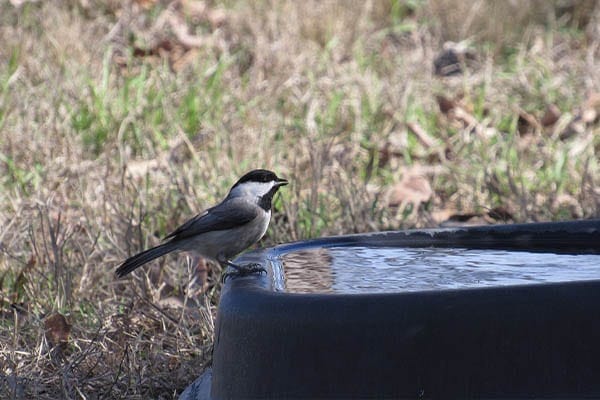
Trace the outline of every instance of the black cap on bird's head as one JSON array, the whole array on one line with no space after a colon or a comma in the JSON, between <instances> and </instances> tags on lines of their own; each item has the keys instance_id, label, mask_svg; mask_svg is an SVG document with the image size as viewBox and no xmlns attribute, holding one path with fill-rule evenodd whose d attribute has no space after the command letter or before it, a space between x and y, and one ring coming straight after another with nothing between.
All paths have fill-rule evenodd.
<instances>
[{"instance_id":1,"label":"black cap on bird's head","mask_svg":"<svg viewBox=\"0 0 600 400\"><path fill-rule=\"evenodd\" d=\"M233 187L237 186L242 183L251 182L263 183L274 182L278 186L283 186L288 184L288 181L286 179L280 178L273 172L265 169L256 169L247 173L240 178Z\"/></svg>"}]
</instances>

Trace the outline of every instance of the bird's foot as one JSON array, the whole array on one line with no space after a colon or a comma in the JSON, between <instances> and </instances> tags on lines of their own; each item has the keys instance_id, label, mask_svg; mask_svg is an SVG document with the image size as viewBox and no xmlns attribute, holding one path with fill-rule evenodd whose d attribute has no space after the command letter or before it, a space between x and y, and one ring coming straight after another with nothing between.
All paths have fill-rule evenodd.
<instances>
[{"instance_id":1,"label":"bird's foot","mask_svg":"<svg viewBox=\"0 0 600 400\"><path fill-rule=\"evenodd\" d=\"M236 277L245 276L256 273L267 273L266 269L260 264L256 263L250 263L252 264L247 264L243 266L239 266L234 264L228 264L236 269L230 272L226 272L223 274L222 281L224 284L228 277Z\"/></svg>"}]
</instances>

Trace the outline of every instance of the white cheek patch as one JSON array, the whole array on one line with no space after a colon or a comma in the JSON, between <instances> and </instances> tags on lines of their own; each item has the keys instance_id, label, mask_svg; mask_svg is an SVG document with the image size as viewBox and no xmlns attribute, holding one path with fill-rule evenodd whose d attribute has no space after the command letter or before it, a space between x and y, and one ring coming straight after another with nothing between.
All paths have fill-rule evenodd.
<instances>
[{"instance_id":1,"label":"white cheek patch","mask_svg":"<svg viewBox=\"0 0 600 400\"><path fill-rule=\"evenodd\" d=\"M258 196L262 196L266 194L274 187L275 183L273 180L269 182L245 182L239 185L232 189L231 194L235 196L250 196L254 197Z\"/></svg>"}]
</instances>

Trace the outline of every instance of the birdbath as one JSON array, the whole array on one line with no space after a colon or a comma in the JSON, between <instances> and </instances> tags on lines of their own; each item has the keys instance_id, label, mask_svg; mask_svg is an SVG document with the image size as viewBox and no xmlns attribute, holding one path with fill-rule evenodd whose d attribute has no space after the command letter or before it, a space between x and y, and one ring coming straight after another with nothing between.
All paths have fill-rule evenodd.
<instances>
[{"instance_id":1,"label":"birdbath","mask_svg":"<svg viewBox=\"0 0 600 400\"><path fill-rule=\"evenodd\" d=\"M223 287L217 317L212 366L181 395L180 399L277 398L492 398L538 397L600 397L600 230L600 220L385 232L324 238L251 251L238 258L237 263L260 263L268 273L230 279Z\"/></svg>"}]
</instances>

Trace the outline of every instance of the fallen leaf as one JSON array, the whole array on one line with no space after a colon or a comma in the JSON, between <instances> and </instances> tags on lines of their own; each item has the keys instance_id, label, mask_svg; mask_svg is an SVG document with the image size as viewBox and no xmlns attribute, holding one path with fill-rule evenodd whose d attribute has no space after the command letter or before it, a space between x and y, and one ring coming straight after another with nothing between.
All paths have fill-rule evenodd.
<instances>
[{"instance_id":1,"label":"fallen leaf","mask_svg":"<svg viewBox=\"0 0 600 400\"><path fill-rule=\"evenodd\" d=\"M561 115L561 113L557 106L553 104L550 104L546 109L544 114L540 120L541 125L544 127L548 127L554 125L559 119Z\"/></svg>"},{"instance_id":2,"label":"fallen leaf","mask_svg":"<svg viewBox=\"0 0 600 400\"><path fill-rule=\"evenodd\" d=\"M489 217L495 220L505 222L510 220L514 220L513 216L507 208L502 206L498 206L498 207L493 208L487 212Z\"/></svg>"},{"instance_id":3,"label":"fallen leaf","mask_svg":"<svg viewBox=\"0 0 600 400\"><path fill-rule=\"evenodd\" d=\"M71 326L63 315L59 313L54 313L44 319L44 330L45 336L48 341L52 347L59 346L65 346L68 341L71 330Z\"/></svg>"},{"instance_id":4,"label":"fallen leaf","mask_svg":"<svg viewBox=\"0 0 600 400\"><path fill-rule=\"evenodd\" d=\"M454 100L449 99L446 97L441 95L437 95L439 96L436 96L436 100L440 109L442 113L446 114L456 107L458 103Z\"/></svg>"},{"instance_id":5,"label":"fallen leaf","mask_svg":"<svg viewBox=\"0 0 600 400\"><path fill-rule=\"evenodd\" d=\"M428 202L434 193L429 182L425 177L421 175L408 174L403 177L402 181L391 189L388 200L388 205L392 207L404 206L411 204L418 206L422 203Z\"/></svg>"},{"instance_id":6,"label":"fallen leaf","mask_svg":"<svg viewBox=\"0 0 600 400\"><path fill-rule=\"evenodd\" d=\"M198 294L203 293L208 289L208 275L210 268L209 263L203 258L199 258L196 260L193 276L193 285L196 290Z\"/></svg>"}]
</instances>

